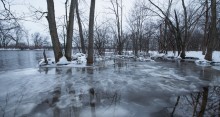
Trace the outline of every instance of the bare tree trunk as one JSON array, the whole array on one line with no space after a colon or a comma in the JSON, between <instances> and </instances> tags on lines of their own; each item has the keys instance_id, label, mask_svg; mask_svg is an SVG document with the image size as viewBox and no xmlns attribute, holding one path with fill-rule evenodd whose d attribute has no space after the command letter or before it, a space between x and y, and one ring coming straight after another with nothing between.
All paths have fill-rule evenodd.
<instances>
[{"instance_id":1,"label":"bare tree trunk","mask_svg":"<svg viewBox=\"0 0 220 117\"><path fill-rule=\"evenodd\" d=\"M68 22L68 10L67 9L68 5L68 1L70 0L66 0L65 5L65 12L64 23L65 23L63 27L63 31L64 41L64 46L63 44L64 51L66 49L66 45L67 33L68 28L67 27L69 23ZM65 30L64 31L64 29L65 29Z\"/></svg>"},{"instance_id":2,"label":"bare tree trunk","mask_svg":"<svg viewBox=\"0 0 220 117\"><path fill-rule=\"evenodd\" d=\"M117 22L118 38L118 54L121 55L122 53L121 47L122 45L121 32L121 31L120 27L121 29L120 24L119 11L119 7L118 0L116 0L116 15L115 13Z\"/></svg>"},{"instance_id":3,"label":"bare tree trunk","mask_svg":"<svg viewBox=\"0 0 220 117\"><path fill-rule=\"evenodd\" d=\"M178 57L180 55L181 49L181 45L182 41L181 37L181 33L179 25L179 23L176 11L174 11L175 15L176 25L176 35L175 33L176 37L175 35L176 41L176 45L178 52Z\"/></svg>"},{"instance_id":4,"label":"bare tree trunk","mask_svg":"<svg viewBox=\"0 0 220 117\"><path fill-rule=\"evenodd\" d=\"M88 53L87 64L93 64L93 56L94 50L93 46L94 42L93 38L94 30L94 21L95 7L95 0L91 0L90 12L89 21L89 38L88 49Z\"/></svg>"},{"instance_id":5,"label":"bare tree trunk","mask_svg":"<svg viewBox=\"0 0 220 117\"><path fill-rule=\"evenodd\" d=\"M209 14L209 9L208 0L206 0L205 3L206 7L205 20L205 24L204 35L202 49L202 54L205 55L206 51L208 37L208 33L206 32L208 32L208 28Z\"/></svg>"},{"instance_id":6,"label":"bare tree trunk","mask_svg":"<svg viewBox=\"0 0 220 117\"><path fill-rule=\"evenodd\" d=\"M85 46L83 34L81 21L79 13L78 4L78 0L76 0L76 11L78 23L79 29L79 33L81 41L81 43L82 53L86 54Z\"/></svg>"},{"instance_id":7,"label":"bare tree trunk","mask_svg":"<svg viewBox=\"0 0 220 117\"><path fill-rule=\"evenodd\" d=\"M66 29L64 25L63 27L63 37L64 43L63 48L66 48L65 44L66 46L66 38L65 29Z\"/></svg>"},{"instance_id":8,"label":"bare tree trunk","mask_svg":"<svg viewBox=\"0 0 220 117\"><path fill-rule=\"evenodd\" d=\"M205 56L205 59L211 61L212 61L212 53L214 49L214 41L216 40L217 34L217 30L216 26L217 24L216 19L217 21L216 10L216 0L211 0L211 16L212 14L211 19L211 28L210 37L208 41L207 48L207 52Z\"/></svg>"},{"instance_id":9,"label":"bare tree trunk","mask_svg":"<svg viewBox=\"0 0 220 117\"><path fill-rule=\"evenodd\" d=\"M60 61L59 60L62 56L62 51L60 46L60 42L59 42L57 30L55 18L54 3L54 1L52 0L47 0L47 4L48 14L46 18L47 18L49 24L49 28L51 37L52 45L53 43L53 48L55 59L56 62Z\"/></svg>"},{"instance_id":10,"label":"bare tree trunk","mask_svg":"<svg viewBox=\"0 0 220 117\"><path fill-rule=\"evenodd\" d=\"M68 10L67 12L68 2L70 0L66 0L65 5L65 17L66 25L66 29L67 31L68 19Z\"/></svg>"},{"instance_id":11,"label":"bare tree trunk","mask_svg":"<svg viewBox=\"0 0 220 117\"><path fill-rule=\"evenodd\" d=\"M67 26L68 26L67 33L66 47L65 50L65 56L69 62L70 60L71 62L72 48L72 43L73 33L74 19L74 11L76 3L76 0L71 0L70 10L69 15L69 22Z\"/></svg>"},{"instance_id":12,"label":"bare tree trunk","mask_svg":"<svg viewBox=\"0 0 220 117\"><path fill-rule=\"evenodd\" d=\"M167 32L168 28L168 20L167 22L168 18L167 20L169 14L167 12L167 16L165 16L165 25L164 29L165 27L164 31L163 40L164 38L163 42L164 40L164 49L163 53L167 54L167 48L168 50L167 43L167 34L168 30Z\"/></svg>"},{"instance_id":13,"label":"bare tree trunk","mask_svg":"<svg viewBox=\"0 0 220 117\"><path fill-rule=\"evenodd\" d=\"M120 10L121 10L121 16L120 16L119 11L119 6L120 8L118 1L119 0L110 0L111 3L113 8L112 11L113 11L116 18L117 35L116 38L117 36L117 40L116 49L118 54L121 55L123 50L124 42L122 39L122 22L121 22L122 20L122 6ZM121 18L120 20L120 17L121 17ZM122 1L121 2L122 4Z\"/></svg>"},{"instance_id":14,"label":"bare tree trunk","mask_svg":"<svg viewBox=\"0 0 220 117\"><path fill-rule=\"evenodd\" d=\"M185 53L186 44L188 36L188 28L187 15L186 7L184 1L185 0L182 0L182 4L184 11L184 30L185 28L184 33L184 37L182 41L182 45L181 48L182 46L182 51L180 57L183 59L185 59L186 54Z\"/></svg>"},{"instance_id":15,"label":"bare tree trunk","mask_svg":"<svg viewBox=\"0 0 220 117\"><path fill-rule=\"evenodd\" d=\"M163 35L163 31L162 24L160 24L160 40L158 41L161 41L157 44L159 44L159 52L161 53L163 50L162 43Z\"/></svg>"},{"instance_id":16,"label":"bare tree trunk","mask_svg":"<svg viewBox=\"0 0 220 117\"><path fill-rule=\"evenodd\" d=\"M124 44L124 40L123 37L124 39L123 34L123 28L122 30L123 22L122 20L124 19L122 19L123 17L123 13L122 0L121 1L121 19L120 26L121 28L120 29L121 43L120 49L121 53L123 52Z\"/></svg>"},{"instance_id":17,"label":"bare tree trunk","mask_svg":"<svg viewBox=\"0 0 220 117\"><path fill-rule=\"evenodd\" d=\"M44 58L44 62L45 62L47 66L48 62L46 55L45 50L46 49L44 49L43 54Z\"/></svg>"},{"instance_id":18,"label":"bare tree trunk","mask_svg":"<svg viewBox=\"0 0 220 117\"><path fill-rule=\"evenodd\" d=\"M135 55L137 58L138 54L138 34L139 33L135 32L134 37L134 45Z\"/></svg>"}]
</instances>

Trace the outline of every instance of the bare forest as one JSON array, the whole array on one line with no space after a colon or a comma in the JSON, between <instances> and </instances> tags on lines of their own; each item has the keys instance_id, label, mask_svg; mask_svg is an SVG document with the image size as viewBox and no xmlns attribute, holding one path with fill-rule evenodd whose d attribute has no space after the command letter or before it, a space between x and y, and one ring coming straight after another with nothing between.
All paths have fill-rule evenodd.
<instances>
[{"instance_id":1,"label":"bare forest","mask_svg":"<svg viewBox=\"0 0 220 117\"><path fill-rule=\"evenodd\" d=\"M50 48L54 50L56 61L63 55L62 50L65 49L65 55L69 61L70 60L72 47L78 49L80 52L87 53L91 58L93 54L103 55L106 50L110 50L120 55L121 55L123 51L133 51L137 57L139 52L158 51L162 53L167 53L167 51L171 51L178 52L182 59L186 56L184 51L203 51L203 54L206 54L206 59L211 61L211 53L216 50L220 50L219 23L219 1L211 0L199 0L193 1L183 0L179 1L173 0L167 0L159 3L155 1L151 0L134 1L132 7L126 12L124 12L125 5L126 2L122 0L108 0L109 5L103 8L108 11L104 14L110 14L111 17L101 18L100 12L95 10L95 1L91 1L91 6L88 1L66 0L64 4L65 4L62 23L60 23L55 15L56 8L53 0L47 0L47 10L43 11L32 6L30 10L32 14L32 19L39 22L44 18L46 18L48 22L48 35L41 35L41 32L37 32L30 34L22 22L24 22L28 16L26 14L16 15L18 11L11 10L14 4L13 1L1 0L1 4L0 25L0 48L36 49ZM82 8L86 3L89 9ZM87 10L91 14L85 13Z\"/></svg>"}]
</instances>

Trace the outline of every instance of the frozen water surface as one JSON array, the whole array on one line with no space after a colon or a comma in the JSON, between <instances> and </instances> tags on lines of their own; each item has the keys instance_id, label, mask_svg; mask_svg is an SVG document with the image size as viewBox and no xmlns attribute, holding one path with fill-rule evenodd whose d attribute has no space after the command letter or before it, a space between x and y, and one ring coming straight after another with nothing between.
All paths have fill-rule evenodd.
<instances>
[{"instance_id":1,"label":"frozen water surface","mask_svg":"<svg viewBox=\"0 0 220 117\"><path fill-rule=\"evenodd\" d=\"M55 116L66 117L134 117L145 117L170 116L170 115L175 107L177 97L182 96L186 97L191 94L203 91L203 87L217 84L220 73L209 67L202 68L190 63L179 64L177 63L135 62L116 61L114 64L102 64L101 66L97 65L93 68L32 68L7 71L2 71L0 77L0 101L1 109L0 114L6 117L17 116L40 117L51 117ZM173 115L183 116L186 108L178 109L178 107ZM186 101L181 98L179 105L183 106Z\"/></svg>"},{"instance_id":2,"label":"frozen water surface","mask_svg":"<svg viewBox=\"0 0 220 117\"><path fill-rule=\"evenodd\" d=\"M219 80L220 72L210 67L203 67L190 63L160 62L137 62L115 61L109 61L97 64L94 67L80 68L26 68L24 65L23 69L19 69L7 70L1 69L0 76L0 116L9 117L17 116L18 117L159 117L180 116L184 117L191 116L197 116L200 114L210 116L216 116L220 110L219 111L220 95Z\"/></svg>"}]
</instances>

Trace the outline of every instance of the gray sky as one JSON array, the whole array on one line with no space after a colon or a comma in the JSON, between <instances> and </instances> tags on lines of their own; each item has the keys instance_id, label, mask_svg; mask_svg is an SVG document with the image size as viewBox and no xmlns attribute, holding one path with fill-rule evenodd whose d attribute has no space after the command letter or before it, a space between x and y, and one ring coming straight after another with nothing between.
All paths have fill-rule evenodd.
<instances>
[{"instance_id":1,"label":"gray sky","mask_svg":"<svg viewBox=\"0 0 220 117\"><path fill-rule=\"evenodd\" d=\"M31 15L33 13L29 10L32 9L33 9L32 6L37 9L39 9L42 11L47 11L47 5L46 0L13 0L12 3L11 9L17 13L17 16L24 14L27 16ZM36 32L40 32L41 34L48 35L48 28L47 30L48 24L45 17L44 19L44 17L39 21L35 21L34 22L33 17L27 17L24 19L29 21L22 21L23 24L30 34ZM96 0L96 7L95 9L96 15L100 20L111 17L115 18L111 15L110 16L110 12L108 8L111 7L111 2L110 4L109 0ZM58 19L56 19L58 23L64 19L60 18L64 15L65 11L65 6L64 4L65 0L54 0L56 17ZM84 0L87 2L85 3L80 0L80 4L84 4L80 6L80 8L84 13L83 12L83 17L85 17L87 19L89 16L90 0ZM134 0L123 0L123 6L124 20L125 22L125 17L127 16L127 12L131 9ZM86 20L84 19L82 18L82 20Z\"/></svg>"},{"instance_id":2,"label":"gray sky","mask_svg":"<svg viewBox=\"0 0 220 117\"><path fill-rule=\"evenodd\" d=\"M34 10L32 7L32 6L37 9L39 9L44 12L47 11L47 5L46 0L11 0L13 4L12 3L11 9L15 11L16 12L18 16L24 13L27 17L28 16L34 13L30 11L30 9ZM45 17L44 16L41 20L35 21L33 20L33 16L32 16L24 18L29 21L22 21L25 27L29 32L29 34L36 32L40 32L40 33L45 35L49 35L48 23ZM96 16L97 16L99 20L105 20L109 18L115 18L115 16L111 15L111 11L107 8L112 7L110 0L96 0L96 10L95 8ZM55 6L56 20L58 25L62 23L60 22L63 22L63 18L65 11L65 6L64 4L65 0L54 0ZM90 0L80 0L80 10L83 11L83 15L81 16L82 20L82 21L87 20L88 20L89 16ZM124 15L123 20L123 24L126 24L126 17L128 17L128 13L131 8L133 7L135 0L123 0L123 13ZM155 3L160 4L159 6L166 8L167 4L167 0L151 0ZM0 9L3 8L0 4ZM86 1L86 3L84 2L82 1ZM146 1L148 0L144 0Z\"/></svg>"}]
</instances>

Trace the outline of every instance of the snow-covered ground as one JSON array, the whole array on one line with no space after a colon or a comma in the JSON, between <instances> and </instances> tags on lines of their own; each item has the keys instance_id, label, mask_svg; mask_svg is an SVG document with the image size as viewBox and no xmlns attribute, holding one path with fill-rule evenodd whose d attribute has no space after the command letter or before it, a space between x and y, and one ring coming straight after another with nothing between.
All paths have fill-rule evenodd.
<instances>
[{"instance_id":1,"label":"snow-covered ground","mask_svg":"<svg viewBox=\"0 0 220 117\"><path fill-rule=\"evenodd\" d=\"M187 51L186 53L186 57L195 57L200 59L201 60L206 60L204 59L205 55L202 55L202 51ZM218 51L214 51L213 54L213 58L212 56L213 60L213 61L218 62L220 62L220 52ZM174 52L170 52L169 50L168 55L169 56L176 56L172 53Z\"/></svg>"},{"instance_id":2,"label":"snow-covered ground","mask_svg":"<svg viewBox=\"0 0 220 117\"><path fill-rule=\"evenodd\" d=\"M203 56L201 51L187 51L186 53L186 57L185 59L181 59L178 55L177 57L177 53L174 54L173 52L169 51L168 54L159 53L154 51L152 51L150 52L151 58L156 59L158 58L163 60L176 61L183 61L194 62L196 65L201 66L215 66L212 68L216 69L220 69L220 52L218 51L214 51L212 57L212 61L208 61L204 59L205 55L204 54Z\"/></svg>"},{"instance_id":3,"label":"snow-covered ground","mask_svg":"<svg viewBox=\"0 0 220 117\"><path fill-rule=\"evenodd\" d=\"M187 51L186 53L186 57L195 57L200 59L201 60L206 60L204 59L205 55L202 55L202 51ZM220 51L214 51L213 54L213 61L218 62L220 62ZM152 55L150 56L164 56L166 55L164 54L159 54L158 52L154 51L153 51L148 52ZM166 56L171 56L178 57L176 52L175 55L172 51L168 51L168 54Z\"/></svg>"},{"instance_id":4,"label":"snow-covered ground","mask_svg":"<svg viewBox=\"0 0 220 117\"><path fill-rule=\"evenodd\" d=\"M168 54L159 53L154 51L150 51L149 54L141 53L141 54L137 59L130 51L128 52L124 52L124 55L115 55L112 53L108 52L107 51L106 56L97 56L94 58L95 62L104 61L106 61L110 59L123 59L127 60L129 59L138 61L143 62L154 62L154 60L160 58L160 59L171 60L181 60L181 59L176 53L174 54L173 52L169 51ZM42 67L89 67L87 66L86 65L86 55L82 53L77 53L73 55L72 60L71 62L67 61L67 60L64 56L60 58L60 59L56 64L54 58L48 58L48 64L45 63L44 59L41 59L40 63L39 61L39 66ZM196 65L203 66L210 66L214 65L216 66L220 66L220 52L215 51L214 53L213 51L213 61L206 61L204 58L204 56L201 51L190 51L186 52L186 59L183 60L186 61L190 61L195 62ZM217 68L218 70L218 67Z\"/></svg>"}]
</instances>

